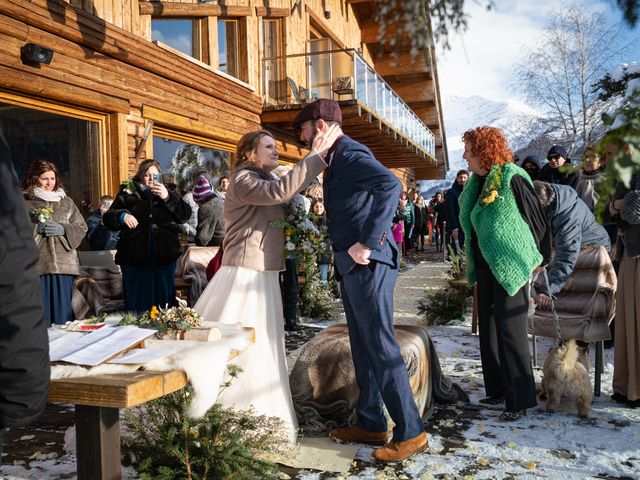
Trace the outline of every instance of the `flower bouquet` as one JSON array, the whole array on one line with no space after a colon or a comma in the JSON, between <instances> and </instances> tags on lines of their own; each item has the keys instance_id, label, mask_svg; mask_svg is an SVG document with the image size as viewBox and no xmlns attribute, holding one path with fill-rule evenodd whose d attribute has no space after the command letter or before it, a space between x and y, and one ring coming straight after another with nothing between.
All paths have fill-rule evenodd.
<instances>
[{"instance_id":1,"label":"flower bouquet","mask_svg":"<svg viewBox=\"0 0 640 480\"><path fill-rule=\"evenodd\" d=\"M132 316L124 319L119 325L134 324L146 328L152 328L158 330L157 336L163 339L185 339L185 332L194 329L199 329L203 324L203 319L201 315L193 309L188 307L180 306L162 309L154 306L137 318Z\"/></svg>"},{"instance_id":2,"label":"flower bouquet","mask_svg":"<svg viewBox=\"0 0 640 480\"><path fill-rule=\"evenodd\" d=\"M31 210L31 214L35 220L39 223L45 223L50 220L54 211L53 207L48 204L46 206L39 208L35 208Z\"/></svg>"},{"instance_id":3,"label":"flower bouquet","mask_svg":"<svg viewBox=\"0 0 640 480\"><path fill-rule=\"evenodd\" d=\"M132 194L135 190L135 185L133 181L129 179L126 179L121 182L121 187L124 191L124 192L128 194Z\"/></svg>"},{"instance_id":4,"label":"flower bouquet","mask_svg":"<svg viewBox=\"0 0 640 480\"><path fill-rule=\"evenodd\" d=\"M287 216L285 220L273 221L272 225L276 227L283 228L285 236L284 255L286 259L293 255L297 255L303 257L313 257L315 263L315 258L325 250L325 244L326 234L320 231L313 223L304 209L298 209L295 213Z\"/></svg>"},{"instance_id":5,"label":"flower bouquet","mask_svg":"<svg viewBox=\"0 0 640 480\"><path fill-rule=\"evenodd\" d=\"M298 291L300 302L301 311L303 315L315 318L328 318L332 315L334 298L327 284L321 282L317 264L318 257L327 250L327 236L326 231L320 230L314 224L304 209L298 209L295 213L287 216L285 220L272 222L273 226L283 228L285 236L284 257L288 258L296 255L304 269L304 282Z\"/></svg>"}]
</instances>

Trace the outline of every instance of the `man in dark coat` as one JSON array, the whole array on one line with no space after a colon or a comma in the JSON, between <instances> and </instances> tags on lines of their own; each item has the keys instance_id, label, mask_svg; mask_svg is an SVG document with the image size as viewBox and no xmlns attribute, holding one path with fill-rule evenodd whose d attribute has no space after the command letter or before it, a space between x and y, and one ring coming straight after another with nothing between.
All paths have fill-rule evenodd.
<instances>
[{"instance_id":1,"label":"man in dark coat","mask_svg":"<svg viewBox=\"0 0 640 480\"><path fill-rule=\"evenodd\" d=\"M36 272L38 253L33 238L32 225L27 214L24 200L8 149L0 127L0 273L0 372L0 454L2 449L2 432L4 428L24 426L37 420L45 408L50 382L50 373L48 339L41 294L40 280Z\"/></svg>"},{"instance_id":2,"label":"man in dark coat","mask_svg":"<svg viewBox=\"0 0 640 480\"><path fill-rule=\"evenodd\" d=\"M547 268L548 272L549 286L544 285L538 288L539 298L539 306L543 309L549 308L550 304L549 296L556 297L573 271L581 249L588 246L604 246L609 252L610 248L610 241L607 232L596 220L594 215L588 207L578 196L575 190L567 186L550 184L545 182L535 181L534 186L550 225L553 239L554 256Z\"/></svg>"},{"instance_id":3,"label":"man in dark coat","mask_svg":"<svg viewBox=\"0 0 640 480\"><path fill-rule=\"evenodd\" d=\"M578 176L578 170L563 170L571 166L571 160L569 159L565 148L559 145L552 146L547 155L548 162L542 169L539 176L539 180L547 183L565 185L572 187L574 187Z\"/></svg>"},{"instance_id":4,"label":"man in dark coat","mask_svg":"<svg viewBox=\"0 0 640 480\"><path fill-rule=\"evenodd\" d=\"M328 221L328 232L333 244L335 263L348 325L353 362L360 395L356 410L358 417L355 427L331 429L331 438L342 441L386 446L373 452L373 457L382 462L399 461L427 448L428 444L422 421L412 393L407 371L394 335L393 320L393 293L398 271L399 253L390 231L402 185L391 172L376 160L368 148L343 134L330 149L325 160L328 164L324 181L324 197ZM334 100L320 99L306 106L294 120L293 127L299 130L301 141L311 144L316 134L342 122L340 107ZM392 441L387 443L387 424L384 413L385 406L395 424Z\"/></svg>"},{"instance_id":5,"label":"man in dark coat","mask_svg":"<svg viewBox=\"0 0 640 480\"><path fill-rule=\"evenodd\" d=\"M446 232L447 244L450 244L455 253L464 245L464 234L460 226L459 217L460 210L459 205L459 197L469 176L468 170L461 170L456 173L456 178L451 187L446 193L444 206L446 226ZM455 246L457 242L458 247Z\"/></svg>"}]
</instances>

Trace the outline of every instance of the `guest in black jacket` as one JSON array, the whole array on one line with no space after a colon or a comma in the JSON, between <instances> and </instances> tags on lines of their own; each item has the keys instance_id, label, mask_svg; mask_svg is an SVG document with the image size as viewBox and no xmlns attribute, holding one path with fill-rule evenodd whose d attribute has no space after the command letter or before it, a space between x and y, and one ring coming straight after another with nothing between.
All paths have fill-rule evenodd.
<instances>
[{"instance_id":1,"label":"guest in black jacket","mask_svg":"<svg viewBox=\"0 0 640 480\"><path fill-rule=\"evenodd\" d=\"M181 255L178 225L187 222L191 214L191 209L187 203L179 197L175 191L167 190L161 179L160 166L155 160L149 159L140 163L138 170L131 183L123 185L110 209L104 214L103 221L108 228L121 231L117 246L116 261L122 268L125 299L127 309L134 311L145 311L155 305L163 307L175 305L175 291L174 278L177 258Z\"/></svg>"},{"instance_id":2,"label":"guest in black jacket","mask_svg":"<svg viewBox=\"0 0 640 480\"><path fill-rule=\"evenodd\" d=\"M538 180L544 163L542 159L536 155L529 155L523 160L520 166L527 172L532 181Z\"/></svg>"},{"instance_id":3,"label":"guest in black jacket","mask_svg":"<svg viewBox=\"0 0 640 480\"><path fill-rule=\"evenodd\" d=\"M0 369L0 462L2 457L2 433L5 428L23 426L38 420L45 407L49 389L50 375L48 340L39 277L36 272L38 253L33 237L33 227L27 214L23 196L0 126L0 273Z\"/></svg>"},{"instance_id":4,"label":"guest in black jacket","mask_svg":"<svg viewBox=\"0 0 640 480\"><path fill-rule=\"evenodd\" d=\"M571 161L568 156L565 148L559 145L552 146L547 155L548 163L542 168L538 179L547 183L565 185L574 188L578 175L578 170L565 170L570 167Z\"/></svg>"},{"instance_id":5,"label":"guest in black jacket","mask_svg":"<svg viewBox=\"0 0 640 480\"><path fill-rule=\"evenodd\" d=\"M460 225L459 216L460 212L459 201L459 197L463 190L465 184L470 176L468 170L461 170L456 173L456 178L451 187L446 193L445 198L444 206L446 226L446 244L451 245L453 251L457 253L456 240L459 248L463 247L465 239L464 234Z\"/></svg>"}]
</instances>

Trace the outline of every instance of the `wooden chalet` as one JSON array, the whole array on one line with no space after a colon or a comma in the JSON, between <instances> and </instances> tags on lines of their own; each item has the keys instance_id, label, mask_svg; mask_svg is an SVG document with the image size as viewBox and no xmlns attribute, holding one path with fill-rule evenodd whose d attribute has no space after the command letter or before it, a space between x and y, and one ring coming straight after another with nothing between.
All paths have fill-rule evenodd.
<instances>
[{"instance_id":1,"label":"wooden chalet","mask_svg":"<svg viewBox=\"0 0 640 480\"><path fill-rule=\"evenodd\" d=\"M101 194L115 194L121 181L134 174L138 160L155 157L180 186L186 186L195 170L203 166L219 176L226 173L238 139L247 131L265 127L275 133L283 162L297 162L304 154L291 128L291 120L305 103L321 97L337 99L342 107L345 132L370 147L381 162L390 167L408 188L421 179L443 178L448 166L434 48L411 55L407 38L399 40L393 49L381 41L375 0L184 0L164 1L122 0L0 0L0 127L9 144L19 176L35 158L48 158L59 166L65 187L79 206L96 205ZM386 25L385 35L392 35L398 26Z\"/></svg>"}]
</instances>

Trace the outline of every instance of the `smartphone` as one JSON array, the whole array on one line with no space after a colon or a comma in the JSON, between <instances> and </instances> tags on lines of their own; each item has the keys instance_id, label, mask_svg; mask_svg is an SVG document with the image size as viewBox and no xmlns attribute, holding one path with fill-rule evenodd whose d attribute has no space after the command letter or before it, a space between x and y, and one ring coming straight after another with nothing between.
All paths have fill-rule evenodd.
<instances>
[{"instance_id":1,"label":"smartphone","mask_svg":"<svg viewBox=\"0 0 640 480\"><path fill-rule=\"evenodd\" d=\"M153 183L157 183L158 184L163 183L163 174L161 173L153 173L152 175L152 179Z\"/></svg>"}]
</instances>

